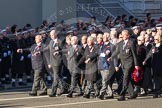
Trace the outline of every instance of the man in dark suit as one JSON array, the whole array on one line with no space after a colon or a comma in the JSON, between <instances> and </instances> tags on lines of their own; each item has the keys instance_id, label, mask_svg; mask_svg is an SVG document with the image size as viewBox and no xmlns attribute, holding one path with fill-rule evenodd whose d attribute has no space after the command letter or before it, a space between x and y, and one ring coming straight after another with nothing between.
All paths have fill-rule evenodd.
<instances>
[{"instance_id":1,"label":"man in dark suit","mask_svg":"<svg viewBox=\"0 0 162 108\"><path fill-rule=\"evenodd\" d=\"M52 97L56 97L57 96L56 91L57 93L57 88L60 86L62 92L63 92L63 88L61 80L61 74L62 58L62 52L61 54L62 47L62 43L60 39L58 39L57 34L57 30L53 30L50 32L51 40L48 46L46 47L42 50L43 52L48 51L50 52L50 61L48 65L49 68L52 68L53 72L53 81L51 94L48 96Z\"/></svg>"},{"instance_id":2,"label":"man in dark suit","mask_svg":"<svg viewBox=\"0 0 162 108\"><path fill-rule=\"evenodd\" d=\"M119 101L124 101L125 99L125 95L128 88L128 90L130 95L129 99L132 99L138 97L134 95L133 88L131 81L131 77L134 67L138 69L139 69L137 61L136 46L133 41L132 42L129 38L129 34L128 30L124 30L122 31L123 41L121 41L116 49L116 51L112 54L111 58L113 58L118 54L120 54L120 58L122 66L124 72L123 81L123 86L122 90L120 94L121 95L118 100ZM110 58L109 59L110 61Z\"/></svg>"},{"instance_id":3,"label":"man in dark suit","mask_svg":"<svg viewBox=\"0 0 162 108\"><path fill-rule=\"evenodd\" d=\"M52 68L51 70L48 66L49 63L50 65L50 60L49 55L50 57L50 52L48 51L44 52L43 54L45 58L45 63L46 75L46 79L48 84L52 84L52 72L53 74ZM43 39L43 43L46 48L49 44L51 40L50 36L48 34L47 35L45 31L41 31L40 34L42 35Z\"/></svg>"},{"instance_id":4,"label":"man in dark suit","mask_svg":"<svg viewBox=\"0 0 162 108\"><path fill-rule=\"evenodd\" d=\"M78 45L78 38L75 36L74 35L71 39L71 47L68 48L68 54L67 58L68 62L68 69L70 70L71 76L71 86L69 94L68 93L67 97L72 97L72 95L76 86L77 86L78 83L79 86L79 94L78 94L79 96L82 95L82 91L80 83L80 69L78 67L78 63L80 59L82 56L82 50L81 46Z\"/></svg>"},{"instance_id":5,"label":"man in dark suit","mask_svg":"<svg viewBox=\"0 0 162 108\"><path fill-rule=\"evenodd\" d=\"M32 90L32 92L28 94L30 95L33 96L36 96L37 94L38 89L40 88L42 91L39 95L47 95L47 89L44 79L44 66L45 68L44 63L44 58L42 53L40 53L40 52L43 47L42 41L42 37L41 35L37 35L35 38L35 40L36 44L32 45L32 47L31 48L19 49L17 51L18 53L22 53L24 51L31 51L31 55L32 55L31 57L32 67L34 71L34 80Z\"/></svg>"},{"instance_id":6,"label":"man in dark suit","mask_svg":"<svg viewBox=\"0 0 162 108\"><path fill-rule=\"evenodd\" d=\"M81 59L78 64L82 63L84 61L86 65L85 74L85 80L87 80L87 88L83 97L86 98L90 98L90 95L93 89L94 85L95 84L96 84L98 75L97 72L98 72L97 63L97 54L98 56L97 51L98 49L97 48L94 44L94 38L92 37L88 37L87 42L88 45L86 49L85 50L83 57ZM96 94L98 90L97 89L96 87L95 89L95 94Z\"/></svg>"},{"instance_id":7,"label":"man in dark suit","mask_svg":"<svg viewBox=\"0 0 162 108\"><path fill-rule=\"evenodd\" d=\"M82 65L81 63L79 67L81 70L81 75L80 82L82 86L82 90L84 91L86 86L85 73L85 64L83 61ZM81 39L81 44L83 55L84 53L84 52L88 45L87 44L87 36L85 35L83 35Z\"/></svg>"}]
</instances>

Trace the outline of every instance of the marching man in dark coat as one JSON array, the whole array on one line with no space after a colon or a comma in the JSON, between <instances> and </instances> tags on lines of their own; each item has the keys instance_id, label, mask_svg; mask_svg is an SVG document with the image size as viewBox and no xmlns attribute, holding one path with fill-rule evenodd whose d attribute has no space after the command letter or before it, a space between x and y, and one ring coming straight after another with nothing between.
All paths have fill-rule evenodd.
<instances>
[{"instance_id":1,"label":"marching man in dark coat","mask_svg":"<svg viewBox=\"0 0 162 108\"><path fill-rule=\"evenodd\" d=\"M19 49L17 51L18 53L22 53L24 51L31 51L32 56L31 57L32 67L34 71L34 80L32 90L30 94L29 92L29 95L34 96L36 96L37 94L38 89L40 88L42 90L40 94L39 95L47 95L47 89L44 79L44 73L45 75L44 68L45 70L44 62L44 58L42 53L40 53L40 52L43 47L42 41L42 37L41 35L37 35L35 38L35 40L36 44L32 45L31 48Z\"/></svg>"},{"instance_id":2,"label":"marching man in dark coat","mask_svg":"<svg viewBox=\"0 0 162 108\"><path fill-rule=\"evenodd\" d=\"M93 37L88 37L87 42L88 47L86 48L83 56L79 62L79 63L84 60L86 61L84 61L86 65L85 72L85 80L87 80L87 87L85 93L83 97L88 98L90 98L90 94L92 91L93 87L97 80L97 74L98 70L97 65L97 54L98 56L97 52L97 48L94 44L94 42ZM95 92L97 92L97 89L95 89Z\"/></svg>"},{"instance_id":3,"label":"marching man in dark coat","mask_svg":"<svg viewBox=\"0 0 162 108\"><path fill-rule=\"evenodd\" d=\"M75 36L74 35L71 39L71 45L68 49L68 54L67 58L68 62L68 68L70 72L71 76L71 85L69 95L68 93L67 97L72 97L72 95L76 86L77 86L78 83L79 86L79 94L77 95L81 96L82 95L82 91L80 83L80 71L81 71L78 67L78 63L80 59L82 56L82 47L78 45L78 38Z\"/></svg>"},{"instance_id":4,"label":"marching man in dark coat","mask_svg":"<svg viewBox=\"0 0 162 108\"><path fill-rule=\"evenodd\" d=\"M44 50L40 51L43 52L49 51L50 54L49 55L50 60L49 61L50 65L49 63L48 66L51 70L52 67L53 75L53 80L51 94L50 92L49 97L54 97L58 96L57 93L57 88L60 87L61 91L60 95L61 94L65 91L64 90L63 85L61 77L61 70L63 61L62 60L62 51L61 53L62 47L62 42L57 36L57 32L58 34L57 30L52 30L50 33L51 40L48 46L42 49Z\"/></svg>"},{"instance_id":5,"label":"marching man in dark coat","mask_svg":"<svg viewBox=\"0 0 162 108\"><path fill-rule=\"evenodd\" d=\"M125 95L127 90L129 91L129 95L130 95L129 99L137 98L136 97L134 93L132 84L131 80L131 76L134 69L134 68L139 69L137 61L137 58L136 47L135 43L131 40L129 38L129 34L128 30L124 30L122 31L123 41L121 41L116 49L116 51L112 54L111 58L109 58L110 61L112 57L113 58L118 54L120 54L120 58L122 66L124 72L123 81L123 86L122 90L120 94L121 95L118 100L119 101L124 101L125 99Z\"/></svg>"}]
</instances>

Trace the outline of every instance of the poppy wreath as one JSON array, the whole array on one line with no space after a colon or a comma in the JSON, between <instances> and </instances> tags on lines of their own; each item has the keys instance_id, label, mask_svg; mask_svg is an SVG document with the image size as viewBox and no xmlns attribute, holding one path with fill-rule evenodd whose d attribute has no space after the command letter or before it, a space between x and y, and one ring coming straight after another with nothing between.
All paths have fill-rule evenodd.
<instances>
[{"instance_id":1,"label":"poppy wreath","mask_svg":"<svg viewBox=\"0 0 162 108\"><path fill-rule=\"evenodd\" d=\"M132 73L133 80L134 82L138 82L142 80L143 76L143 73L142 68L136 69L138 68L134 68L133 75Z\"/></svg>"}]
</instances>

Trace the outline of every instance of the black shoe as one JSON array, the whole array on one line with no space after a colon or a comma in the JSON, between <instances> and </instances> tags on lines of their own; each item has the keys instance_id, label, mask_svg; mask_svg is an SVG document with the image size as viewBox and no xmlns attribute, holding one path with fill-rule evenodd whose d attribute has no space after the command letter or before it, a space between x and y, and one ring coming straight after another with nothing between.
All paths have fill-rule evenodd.
<instances>
[{"instance_id":1,"label":"black shoe","mask_svg":"<svg viewBox=\"0 0 162 108\"><path fill-rule=\"evenodd\" d=\"M133 96L128 97L128 99L133 99L137 98L137 95L133 95Z\"/></svg>"},{"instance_id":2,"label":"black shoe","mask_svg":"<svg viewBox=\"0 0 162 108\"><path fill-rule=\"evenodd\" d=\"M147 94L153 94L154 92L154 90L149 90L148 89Z\"/></svg>"},{"instance_id":3,"label":"black shoe","mask_svg":"<svg viewBox=\"0 0 162 108\"><path fill-rule=\"evenodd\" d=\"M49 97L57 97L59 95L54 94L50 94Z\"/></svg>"},{"instance_id":4,"label":"black shoe","mask_svg":"<svg viewBox=\"0 0 162 108\"><path fill-rule=\"evenodd\" d=\"M113 99L115 97L112 95L110 96L106 96L105 99Z\"/></svg>"},{"instance_id":5,"label":"black shoe","mask_svg":"<svg viewBox=\"0 0 162 108\"><path fill-rule=\"evenodd\" d=\"M85 94L84 93L83 98L85 98L89 99L90 98L90 94Z\"/></svg>"},{"instance_id":6,"label":"black shoe","mask_svg":"<svg viewBox=\"0 0 162 108\"><path fill-rule=\"evenodd\" d=\"M83 93L82 92L75 95L76 96L83 96Z\"/></svg>"},{"instance_id":7,"label":"black shoe","mask_svg":"<svg viewBox=\"0 0 162 108\"><path fill-rule=\"evenodd\" d=\"M72 95L72 93L69 93L66 97L70 98L74 97Z\"/></svg>"},{"instance_id":8,"label":"black shoe","mask_svg":"<svg viewBox=\"0 0 162 108\"><path fill-rule=\"evenodd\" d=\"M158 98L158 96L159 95L155 94L154 93L153 98Z\"/></svg>"},{"instance_id":9,"label":"black shoe","mask_svg":"<svg viewBox=\"0 0 162 108\"><path fill-rule=\"evenodd\" d=\"M105 99L103 94L102 94L98 96L99 99L104 100Z\"/></svg>"},{"instance_id":10,"label":"black shoe","mask_svg":"<svg viewBox=\"0 0 162 108\"><path fill-rule=\"evenodd\" d=\"M42 92L38 94L40 95L39 96L47 95L47 92Z\"/></svg>"},{"instance_id":11,"label":"black shoe","mask_svg":"<svg viewBox=\"0 0 162 108\"><path fill-rule=\"evenodd\" d=\"M136 99L137 97L137 95L133 95L133 96L128 97L128 99Z\"/></svg>"},{"instance_id":12,"label":"black shoe","mask_svg":"<svg viewBox=\"0 0 162 108\"><path fill-rule=\"evenodd\" d=\"M31 93L33 92L29 93L29 96L37 96L37 93Z\"/></svg>"},{"instance_id":13,"label":"black shoe","mask_svg":"<svg viewBox=\"0 0 162 108\"><path fill-rule=\"evenodd\" d=\"M124 96L120 96L118 99L118 101L125 101L125 97Z\"/></svg>"}]
</instances>

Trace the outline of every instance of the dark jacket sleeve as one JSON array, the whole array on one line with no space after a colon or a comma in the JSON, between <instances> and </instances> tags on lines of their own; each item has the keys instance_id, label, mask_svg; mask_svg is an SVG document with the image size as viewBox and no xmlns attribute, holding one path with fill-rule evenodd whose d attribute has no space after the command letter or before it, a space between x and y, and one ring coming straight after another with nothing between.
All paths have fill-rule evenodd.
<instances>
[{"instance_id":1,"label":"dark jacket sleeve","mask_svg":"<svg viewBox=\"0 0 162 108\"><path fill-rule=\"evenodd\" d=\"M135 67L136 66L138 66L137 56L137 52L135 43L131 41L131 50L133 57Z\"/></svg>"},{"instance_id":2,"label":"dark jacket sleeve","mask_svg":"<svg viewBox=\"0 0 162 108\"><path fill-rule=\"evenodd\" d=\"M117 55L113 57L113 62L115 67L118 67L118 60L117 56L119 55ZM116 48L114 44L113 46L112 44L111 53L115 52Z\"/></svg>"},{"instance_id":3,"label":"dark jacket sleeve","mask_svg":"<svg viewBox=\"0 0 162 108\"><path fill-rule=\"evenodd\" d=\"M21 50L26 51L32 52L31 51L31 49L33 48L25 48Z\"/></svg>"},{"instance_id":4,"label":"dark jacket sleeve","mask_svg":"<svg viewBox=\"0 0 162 108\"><path fill-rule=\"evenodd\" d=\"M146 56L145 60L144 61L144 62L148 62L146 61L151 58L153 55L152 50L154 47L153 45L149 52Z\"/></svg>"},{"instance_id":5,"label":"dark jacket sleeve","mask_svg":"<svg viewBox=\"0 0 162 108\"><path fill-rule=\"evenodd\" d=\"M120 51L118 50L120 50L119 47L121 43L118 43L116 46L115 50L112 52L111 58L113 59L117 57Z\"/></svg>"},{"instance_id":6,"label":"dark jacket sleeve","mask_svg":"<svg viewBox=\"0 0 162 108\"><path fill-rule=\"evenodd\" d=\"M97 56L98 58L98 48L94 47L94 51L93 52L95 53L90 54L89 58L91 59L89 60L92 60L96 58Z\"/></svg>"}]
</instances>

